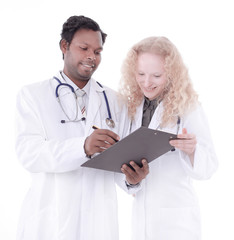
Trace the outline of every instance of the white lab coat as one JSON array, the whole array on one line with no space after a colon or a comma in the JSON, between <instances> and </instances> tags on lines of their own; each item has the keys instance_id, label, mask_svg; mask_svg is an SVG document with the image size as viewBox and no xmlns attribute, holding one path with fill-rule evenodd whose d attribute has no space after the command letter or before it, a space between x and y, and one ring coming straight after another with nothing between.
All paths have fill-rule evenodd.
<instances>
[{"instance_id":1,"label":"white lab coat","mask_svg":"<svg viewBox=\"0 0 234 240\"><path fill-rule=\"evenodd\" d=\"M179 133L181 133L183 128L187 128L188 133L194 133L197 138L197 144L195 152L194 167L191 164L188 156L178 149L167 153L149 164L150 173L142 183L142 189L136 195L133 208L133 240L201 240L201 232L199 206L195 191L192 183L192 179L209 179L216 169L218 164L209 131L207 120L200 105L195 110L182 119L179 128ZM160 103L154 114L150 123L149 128L155 129L159 127L164 104ZM137 114L132 126L132 132L141 126L143 102L137 110ZM177 126L170 128L158 129L177 134Z\"/></svg>"},{"instance_id":2,"label":"white lab coat","mask_svg":"<svg viewBox=\"0 0 234 240\"><path fill-rule=\"evenodd\" d=\"M86 121L61 124L61 120L66 118L55 97L55 89L58 84L55 79L45 81L27 86L20 91L17 101L17 129L16 151L20 162L31 173L32 181L31 187L24 201L20 218L17 240L118 240L117 199L115 185L116 179L127 192L123 174L115 174L111 172L79 167L82 163L88 160L83 150L84 140L93 132L92 125L108 129L105 120L108 114L102 88L91 78L88 111ZM118 104L114 91L105 87L106 92L110 107L111 113L116 125L113 131L122 137L128 133L128 122L124 106ZM59 73L57 78L64 82ZM66 92L59 97L66 97Z\"/></svg>"}]
</instances>

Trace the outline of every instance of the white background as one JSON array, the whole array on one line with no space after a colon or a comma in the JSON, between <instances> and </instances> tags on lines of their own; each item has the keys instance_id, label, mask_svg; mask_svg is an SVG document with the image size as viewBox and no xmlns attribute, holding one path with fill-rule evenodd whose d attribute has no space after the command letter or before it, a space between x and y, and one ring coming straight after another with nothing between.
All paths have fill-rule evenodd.
<instances>
[{"instance_id":1,"label":"white background","mask_svg":"<svg viewBox=\"0 0 234 240\"><path fill-rule=\"evenodd\" d=\"M97 21L108 36L104 49L102 62L94 77L104 84L117 89L120 76L120 67L124 57L130 47L143 38L154 35L162 35L168 37L178 48L181 53L188 68L195 87L208 117L213 138L219 160L219 169L210 180L195 183L201 206L204 240L234 239L233 225L234 221L234 190L233 125L234 121L233 112L233 99L234 39L233 28L234 18L232 1L200 0L164 0L140 1L136 0L100 1L91 0L75 1L24 0L18 1L7 0L7 2L1 1L0 8L0 70L0 110L1 114L0 125L1 166L0 171L0 239L6 240L15 239L16 228L20 209L23 199L30 185L30 176L18 163L14 150L14 124L15 98L19 89L24 85L50 78L64 66L58 44L63 23L72 15L84 15L92 18ZM130 239L130 215L132 198L119 190L120 234L120 240Z\"/></svg>"}]
</instances>

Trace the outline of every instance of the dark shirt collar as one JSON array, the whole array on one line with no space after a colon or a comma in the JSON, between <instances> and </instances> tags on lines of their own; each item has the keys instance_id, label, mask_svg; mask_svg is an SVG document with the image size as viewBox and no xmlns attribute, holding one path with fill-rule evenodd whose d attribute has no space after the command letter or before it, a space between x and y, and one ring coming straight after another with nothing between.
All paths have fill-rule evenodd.
<instances>
[{"instance_id":1,"label":"dark shirt collar","mask_svg":"<svg viewBox=\"0 0 234 240\"><path fill-rule=\"evenodd\" d=\"M155 110L158 104L158 103L157 99L150 100L146 97L144 97L145 101L144 102L143 111L144 111L148 108L150 108L152 111L154 109Z\"/></svg>"}]
</instances>

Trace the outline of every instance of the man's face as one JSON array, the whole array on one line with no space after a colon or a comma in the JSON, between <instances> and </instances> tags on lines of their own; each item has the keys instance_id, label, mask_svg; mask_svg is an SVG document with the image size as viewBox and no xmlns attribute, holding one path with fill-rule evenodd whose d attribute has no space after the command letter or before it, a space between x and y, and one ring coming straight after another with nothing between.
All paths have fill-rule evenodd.
<instances>
[{"instance_id":1,"label":"man's face","mask_svg":"<svg viewBox=\"0 0 234 240\"><path fill-rule=\"evenodd\" d=\"M80 29L75 34L69 46L66 41L62 39L61 45L61 49L64 55L64 72L79 88L83 88L91 77L94 72L97 68L101 61L102 41L101 33L99 31L95 31L87 29Z\"/></svg>"}]
</instances>

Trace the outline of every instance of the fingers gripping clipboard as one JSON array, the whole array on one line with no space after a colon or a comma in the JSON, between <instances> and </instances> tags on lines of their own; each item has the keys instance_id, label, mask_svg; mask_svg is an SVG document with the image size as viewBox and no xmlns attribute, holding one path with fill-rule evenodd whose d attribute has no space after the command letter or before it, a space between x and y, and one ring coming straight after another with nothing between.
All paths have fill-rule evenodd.
<instances>
[{"instance_id":1,"label":"fingers gripping clipboard","mask_svg":"<svg viewBox=\"0 0 234 240\"><path fill-rule=\"evenodd\" d=\"M121 167L124 163L128 164L132 160L136 162L141 167L141 161L144 157L148 162L148 163L159 157L169 151L173 149L173 148L169 143L170 140L175 139L177 135L170 133L157 130L151 129L145 127L141 127L130 134L103 152L87 161L80 166L85 167L100 169L115 172L121 172Z\"/></svg>"}]
</instances>

